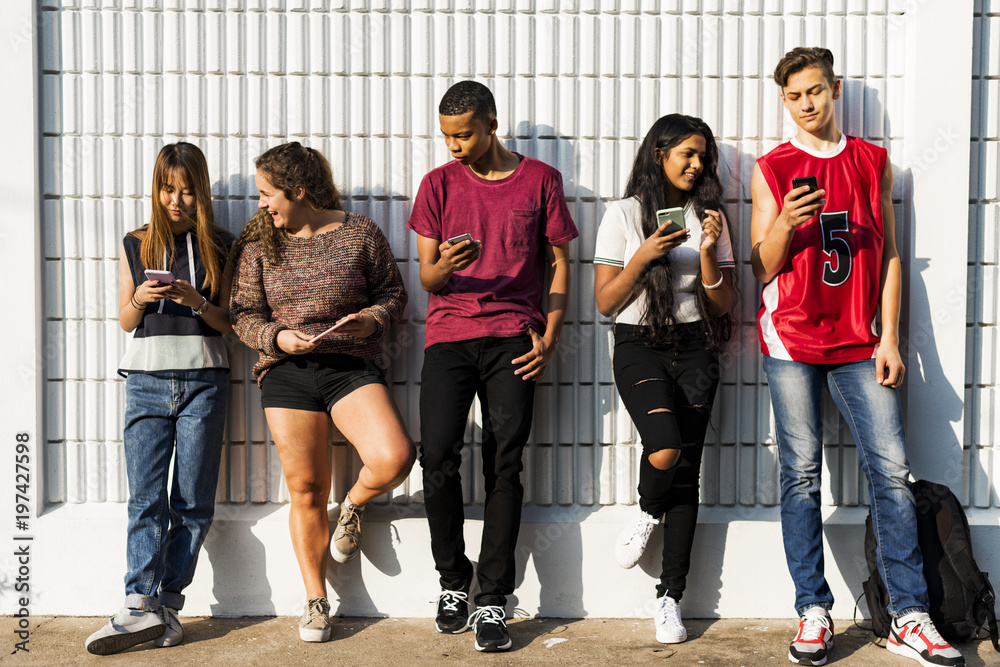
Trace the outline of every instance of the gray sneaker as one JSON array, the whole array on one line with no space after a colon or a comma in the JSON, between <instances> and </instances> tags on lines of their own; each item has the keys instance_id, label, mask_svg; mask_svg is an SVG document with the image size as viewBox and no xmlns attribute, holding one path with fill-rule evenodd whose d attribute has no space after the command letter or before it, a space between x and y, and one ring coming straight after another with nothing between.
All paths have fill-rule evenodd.
<instances>
[{"instance_id":1,"label":"gray sneaker","mask_svg":"<svg viewBox=\"0 0 1000 667\"><path fill-rule=\"evenodd\" d=\"M326 642L330 640L331 630L329 618L330 605L326 597L309 598L299 623L299 636L302 641L311 642Z\"/></svg>"},{"instance_id":2,"label":"gray sneaker","mask_svg":"<svg viewBox=\"0 0 1000 667\"><path fill-rule=\"evenodd\" d=\"M88 652L97 655L108 655L120 652L140 644L151 641L163 635L166 628L162 620L156 612L131 609L126 607L121 609L116 616L112 617L104 627L89 636L85 642L85 646Z\"/></svg>"},{"instance_id":3,"label":"gray sneaker","mask_svg":"<svg viewBox=\"0 0 1000 667\"><path fill-rule=\"evenodd\" d=\"M154 640L155 647L171 647L180 644L184 638L184 632L178 617L178 613L175 609L161 605L158 609L158 615L164 624L166 629L162 636Z\"/></svg>"},{"instance_id":4,"label":"gray sneaker","mask_svg":"<svg viewBox=\"0 0 1000 667\"><path fill-rule=\"evenodd\" d=\"M346 563L355 558L360 550L361 538L361 523L363 516L363 509L356 506L349 506L346 502L342 505L338 524L333 536L332 543L333 547L332 556L339 563Z\"/></svg>"}]
</instances>

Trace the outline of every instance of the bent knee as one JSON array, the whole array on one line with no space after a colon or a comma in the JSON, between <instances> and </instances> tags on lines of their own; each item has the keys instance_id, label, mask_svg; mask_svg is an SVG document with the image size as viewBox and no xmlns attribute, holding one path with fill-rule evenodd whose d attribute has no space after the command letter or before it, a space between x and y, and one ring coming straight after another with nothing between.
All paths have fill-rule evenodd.
<instances>
[{"instance_id":1,"label":"bent knee","mask_svg":"<svg viewBox=\"0 0 1000 667\"><path fill-rule=\"evenodd\" d=\"M407 439L386 448L387 452L365 463L375 478L384 485L396 485L408 476L416 460L416 449L411 441Z\"/></svg>"},{"instance_id":2,"label":"bent knee","mask_svg":"<svg viewBox=\"0 0 1000 667\"><path fill-rule=\"evenodd\" d=\"M648 459L651 465L659 470L666 471L675 467L681 459L681 449L662 449L648 455Z\"/></svg>"}]
</instances>

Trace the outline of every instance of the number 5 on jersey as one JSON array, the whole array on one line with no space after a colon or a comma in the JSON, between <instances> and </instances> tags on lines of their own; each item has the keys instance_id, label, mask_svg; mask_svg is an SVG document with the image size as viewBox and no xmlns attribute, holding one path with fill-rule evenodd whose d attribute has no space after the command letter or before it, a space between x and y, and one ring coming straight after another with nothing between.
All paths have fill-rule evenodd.
<instances>
[{"instance_id":1,"label":"number 5 on jersey","mask_svg":"<svg viewBox=\"0 0 1000 667\"><path fill-rule=\"evenodd\" d=\"M850 244L848 240L849 230L848 212L821 213L820 220L824 253L830 258L824 262L823 282L831 286L838 286L843 284L849 279L852 268L852 256Z\"/></svg>"}]
</instances>

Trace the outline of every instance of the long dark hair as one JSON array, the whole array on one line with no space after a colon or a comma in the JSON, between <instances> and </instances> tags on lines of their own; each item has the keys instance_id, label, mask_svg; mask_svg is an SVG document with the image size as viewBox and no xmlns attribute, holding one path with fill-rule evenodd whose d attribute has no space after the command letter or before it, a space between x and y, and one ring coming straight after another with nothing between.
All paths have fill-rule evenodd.
<instances>
[{"instance_id":1,"label":"long dark hair","mask_svg":"<svg viewBox=\"0 0 1000 667\"><path fill-rule=\"evenodd\" d=\"M657 158L657 148L662 152L665 160L672 149L692 135L699 135L705 138L706 152L702 163L703 169L687 197L687 204L692 205L699 220L704 218L706 209L716 210L724 215L724 208L721 183L718 176L719 152L711 129L699 118L678 114L671 114L660 118L652 126L640 146L625 188L624 198L636 197L640 203L643 235L647 238L658 229L656 211L667 207L668 186L661 160ZM674 272L668 254L648 267L640 280L639 288L645 293L646 307L642 319L646 326L647 340L654 347L676 341L673 312L675 297L673 284ZM697 286L697 305L706 336L706 346L713 351L720 351L732 334L733 318L728 312L721 316L712 315L699 271Z\"/></svg>"}]
</instances>

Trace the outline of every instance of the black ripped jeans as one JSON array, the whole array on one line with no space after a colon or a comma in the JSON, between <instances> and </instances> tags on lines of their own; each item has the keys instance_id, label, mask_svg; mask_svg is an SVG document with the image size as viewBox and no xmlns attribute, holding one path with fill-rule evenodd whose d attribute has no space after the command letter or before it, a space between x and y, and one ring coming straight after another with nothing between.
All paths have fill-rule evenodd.
<instances>
[{"instance_id":1,"label":"black ripped jeans","mask_svg":"<svg viewBox=\"0 0 1000 667\"><path fill-rule=\"evenodd\" d=\"M616 323L613 366L615 381L624 404L639 433L643 448L638 487L640 509L653 516L665 516L661 577L656 597L666 594L679 601L685 588L699 505L699 483L702 451L720 374L719 360L716 354L706 349L702 322L676 325L677 342L661 347L651 347L644 341L643 327ZM664 449L681 449L681 454L677 464L669 470L661 470L650 464L649 455Z\"/></svg>"}]
</instances>

